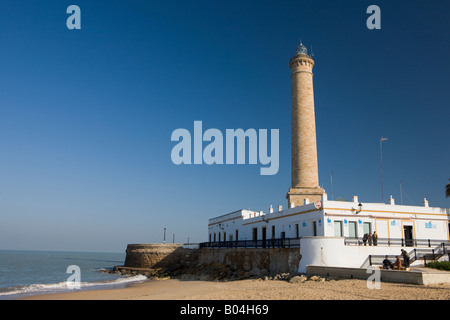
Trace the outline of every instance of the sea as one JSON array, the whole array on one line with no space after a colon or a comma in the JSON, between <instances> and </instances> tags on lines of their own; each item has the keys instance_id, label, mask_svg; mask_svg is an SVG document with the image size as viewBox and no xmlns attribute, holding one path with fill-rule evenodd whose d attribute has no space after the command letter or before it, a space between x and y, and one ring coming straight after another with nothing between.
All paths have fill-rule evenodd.
<instances>
[{"instance_id":1,"label":"sea","mask_svg":"<svg viewBox=\"0 0 450 320\"><path fill-rule=\"evenodd\" d=\"M13 300L32 295L46 294L86 290L117 288L124 287L132 283L145 281L147 277L140 275L128 276L105 272L114 268L112 267L123 265L125 260L125 253L66 252L52 251L34 251L0 250L0 300Z\"/></svg>"}]
</instances>

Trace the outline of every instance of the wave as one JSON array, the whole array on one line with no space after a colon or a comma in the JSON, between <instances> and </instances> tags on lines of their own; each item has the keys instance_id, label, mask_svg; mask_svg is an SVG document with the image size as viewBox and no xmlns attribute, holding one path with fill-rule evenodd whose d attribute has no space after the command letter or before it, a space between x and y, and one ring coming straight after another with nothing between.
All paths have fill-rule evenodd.
<instances>
[{"instance_id":1,"label":"wave","mask_svg":"<svg viewBox=\"0 0 450 320\"><path fill-rule=\"evenodd\" d=\"M67 281L63 282L48 284L35 284L10 288L5 288L6 291L0 292L0 296L23 296L54 293L80 291L92 289L101 289L109 286L112 287L116 287L127 284L135 282L140 282L148 279L143 275L137 275L108 281L80 282L80 288L74 288L72 283Z\"/></svg>"}]
</instances>

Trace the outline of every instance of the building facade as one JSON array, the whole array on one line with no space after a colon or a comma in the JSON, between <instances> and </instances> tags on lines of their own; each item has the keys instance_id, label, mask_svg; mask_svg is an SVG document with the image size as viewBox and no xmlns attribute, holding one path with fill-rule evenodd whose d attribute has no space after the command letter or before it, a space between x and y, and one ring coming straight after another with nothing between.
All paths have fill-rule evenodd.
<instances>
[{"instance_id":1,"label":"building facade","mask_svg":"<svg viewBox=\"0 0 450 320\"><path fill-rule=\"evenodd\" d=\"M326 192L322 196L322 201L318 201L301 206L284 209L280 206L277 211L269 208L269 212L240 210L214 218L209 220L208 228L209 242L215 242L249 240L262 240L310 237L342 237L355 244L364 245L363 241L364 235L376 233L378 237L378 245L397 245L403 241L404 246L412 246L430 240L450 240L450 208L429 207L428 201L424 200L424 206L395 205L395 201L391 196L389 204L375 203L361 203L355 195L352 202L328 200Z\"/></svg>"}]
</instances>

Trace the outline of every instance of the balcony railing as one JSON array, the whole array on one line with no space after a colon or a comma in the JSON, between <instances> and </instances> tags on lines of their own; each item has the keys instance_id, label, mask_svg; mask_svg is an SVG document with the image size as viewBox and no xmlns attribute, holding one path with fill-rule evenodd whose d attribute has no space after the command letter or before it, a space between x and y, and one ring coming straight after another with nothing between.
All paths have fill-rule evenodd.
<instances>
[{"instance_id":1,"label":"balcony railing","mask_svg":"<svg viewBox=\"0 0 450 320\"><path fill-rule=\"evenodd\" d=\"M200 243L200 248L299 248L301 237L299 238L283 238L260 240L246 240L228 241L206 242ZM344 245L367 246L388 246L411 247L423 247L432 248L443 245L450 249L450 240L421 239L411 239L389 238L380 238L375 242L371 241L371 245L367 240L366 245L361 238L348 238L350 237L344 239Z\"/></svg>"},{"instance_id":2,"label":"balcony railing","mask_svg":"<svg viewBox=\"0 0 450 320\"><path fill-rule=\"evenodd\" d=\"M364 246L364 245L368 246L370 245L375 246L379 245L384 246L393 246L424 247L429 247L429 248L438 246L443 243L448 246L450 246L450 240L422 239L414 239L392 238L379 238L375 241L368 241L364 242L362 238L353 238L347 237L344 241L344 245L355 245Z\"/></svg>"},{"instance_id":3,"label":"balcony railing","mask_svg":"<svg viewBox=\"0 0 450 320\"><path fill-rule=\"evenodd\" d=\"M300 238L279 238L277 239L255 240L242 240L232 241L210 242L206 242L200 243L200 248L300 248Z\"/></svg>"}]
</instances>

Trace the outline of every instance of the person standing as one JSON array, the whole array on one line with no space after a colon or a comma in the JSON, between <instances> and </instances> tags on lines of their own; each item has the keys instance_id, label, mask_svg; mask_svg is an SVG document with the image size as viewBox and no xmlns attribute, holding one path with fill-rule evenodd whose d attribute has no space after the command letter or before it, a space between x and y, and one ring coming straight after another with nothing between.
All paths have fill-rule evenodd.
<instances>
[{"instance_id":1,"label":"person standing","mask_svg":"<svg viewBox=\"0 0 450 320\"><path fill-rule=\"evenodd\" d=\"M373 245L376 246L377 246L378 235L377 234L375 230L372 237L373 239Z\"/></svg>"},{"instance_id":2,"label":"person standing","mask_svg":"<svg viewBox=\"0 0 450 320\"><path fill-rule=\"evenodd\" d=\"M365 233L363 237L363 243L365 247L368 239L368 233Z\"/></svg>"},{"instance_id":3,"label":"person standing","mask_svg":"<svg viewBox=\"0 0 450 320\"><path fill-rule=\"evenodd\" d=\"M368 236L368 240L369 246L372 246L373 240L373 238L372 233L369 233Z\"/></svg>"},{"instance_id":4,"label":"person standing","mask_svg":"<svg viewBox=\"0 0 450 320\"><path fill-rule=\"evenodd\" d=\"M402 254L404 262L404 265L407 270L409 269L410 265L410 257L408 253L403 249L401 249Z\"/></svg>"}]
</instances>

